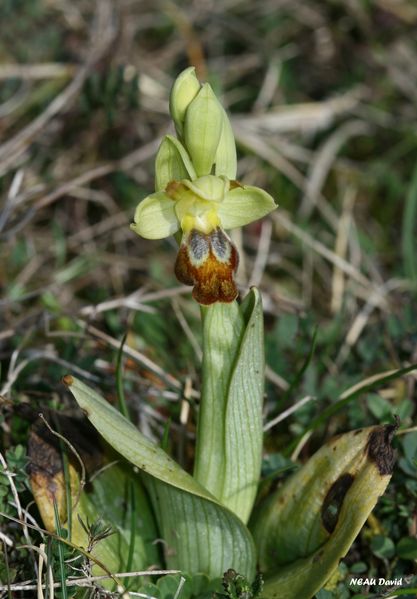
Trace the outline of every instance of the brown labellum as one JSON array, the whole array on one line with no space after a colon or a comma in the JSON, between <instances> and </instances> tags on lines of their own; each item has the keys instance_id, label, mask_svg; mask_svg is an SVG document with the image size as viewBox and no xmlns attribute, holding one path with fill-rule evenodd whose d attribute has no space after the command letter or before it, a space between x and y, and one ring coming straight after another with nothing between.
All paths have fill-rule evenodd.
<instances>
[{"instance_id":1,"label":"brown labellum","mask_svg":"<svg viewBox=\"0 0 417 599\"><path fill-rule=\"evenodd\" d=\"M207 305L217 302L231 302L237 297L238 293L234 277L239 261L237 249L222 228L218 227L207 235L194 229L184 235L175 264L175 273L179 281L187 285L194 285L193 296L200 304Z\"/></svg>"}]
</instances>

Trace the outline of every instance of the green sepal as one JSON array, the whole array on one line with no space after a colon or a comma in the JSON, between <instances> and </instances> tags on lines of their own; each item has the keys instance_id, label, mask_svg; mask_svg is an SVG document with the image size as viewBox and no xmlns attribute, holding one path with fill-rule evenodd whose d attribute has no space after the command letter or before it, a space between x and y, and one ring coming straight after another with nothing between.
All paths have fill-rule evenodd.
<instances>
[{"instance_id":1,"label":"green sepal","mask_svg":"<svg viewBox=\"0 0 417 599\"><path fill-rule=\"evenodd\" d=\"M273 198L265 191L257 187L246 185L233 188L227 193L224 200L218 207L218 214L224 228L229 229L240 227L257 220L263 217L272 211L277 207Z\"/></svg>"},{"instance_id":2,"label":"green sepal","mask_svg":"<svg viewBox=\"0 0 417 599\"><path fill-rule=\"evenodd\" d=\"M197 95L187 108L184 127L184 143L193 163L197 176L210 175L215 161L223 126L223 109L216 97L210 85L205 83Z\"/></svg>"},{"instance_id":3,"label":"green sepal","mask_svg":"<svg viewBox=\"0 0 417 599\"><path fill-rule=\"evenodd\" d=\"M223 109L222 129L219 142L216 153L215 162L215 174L218 176L224 176L231 180L236 179L237 171L237 160L235 139L229 118L225 110Z\"/></svg>"},{"instance_id":4,"label":"green sepal","mask_svg":"<svg viewBox=\"0 0 417 599\"><path fill-rule=\"evenodd\" d=\"M139 235L147 239L162 239L176 233L179 228L179 223L176 214L174 201L161 190L148 196L139 203L136 209L134 219L134 223L130 225L131 229Z\"/></svg>"},{"instance_id":5,"label":"green sepal","mask_svg":"<svg viewBox=\"0 0 417 599\"><path fill-rule=\"evenodd\" d=\"M184 125L185 115L188 107L199 91L201 87L201 85L195 74L195 68L192 66L184 70L175 80L170 96L170 111L179 138L182 139Z\"/></svg>"},{"instance_id":6,"label":"green sepal","mask_svg":"<svg viewBox=\"0 0 417 599\"><path fill-rule=\"evenodd\" d=\"M192 180L196 178L196 174L190 158L184 147L178 139L167 134L163 139L157 153L155 161L155 188L157 192L165 190L169 182L174 180L179 181L183 179L190 179Z\"/></svg>"}]
</instances>

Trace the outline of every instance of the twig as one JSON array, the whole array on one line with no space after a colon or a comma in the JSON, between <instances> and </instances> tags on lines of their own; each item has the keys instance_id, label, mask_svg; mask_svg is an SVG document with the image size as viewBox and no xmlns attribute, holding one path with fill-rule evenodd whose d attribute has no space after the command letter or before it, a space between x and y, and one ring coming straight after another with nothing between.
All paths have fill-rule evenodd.
<instances>
[{"instance_id":1,"label":"twig","mask_svg":"<svg viewBox=\"0 0 417 599\"><path fill-rule=\"evenodd\" d=\"M21 525L35 530L39 533L46 535L55 540L73 549L75 549L87 559L91 560L107 573L107 577L112 579L117 586L118 589L120 589L120 593L124 593L124 589L121 585L119 580L116 575L112 574L105 564L97 558L90 552L89 552L82 547L76 545L67 539L43 528L29 524L22 520L0 511L0 516ZM37 573L37 565L35 559L35 570ZM38 587L34 586L35 590ZM3 590L1 586L0 590Z\"/></svg>"},{"instance_id":2,"label":"twig","mask_svg":"<svg viewBox=\"0 0 417 599\"><path fill-rule=\"evenodd\" d=\"M302 190L306 189L307 181L304 175L286 158L273 147L266 142L260 135L252 132L245 129L243 124L240 129L235 130L235 135L237 142L254 152L263 159L270 163L274 167L281 172L293 182L295 186ZM337 223L337 216L333 209L321 193L317 201L317 205L323 217L330 226L335 230Z\"/></svg>"},{"instance_id":3,"label":"twig","mask_svg":"<svg viewBox=\"0 0 417 599\"><path fill-rule=\"evenodd\" d=\"M10 547L13 547L13 541L7 535L0 531L0 541L1 541L6 545Z\"/></svg>"},{"instance_id":4,"label":"twig","mask_svg":"<svg viewBox=\"0 0 417 599\"><path fill-rule=\"evenodd\" d=\"M126 297L113 299L102 302L96 305L84 306L80 311L80 315L85 316L90 316L94 317L98 314L104 312L118 308L126 308L137 311L140 311L153 314L155 313L155 309L150 306L143 305L140 300L141 292L136 291Z\"/></svg>"},{"instance_id":5,"label":"twig","mask_svg":"<svg viewBox=\"0 0 417 599\"><path fill-rule=\"evenodd\" d=\"M43 566L45 562L45 560L42 554L42 553L44 553L45 546L44 544L40 544L39 548L42 552L39 552L38 569L37 595L37 599L44 599L44 596L42 586L42 582ZM45 555L47 558L46 554Z\"/></svg>"},{"instance_id":6,"label":"twig","mask_svg":"<svg viewBox=\"0 0 417 599\"><path fill-rule=\"evenodd\" d=\"M0 391L0 395L7 395L20 374L24 368L34 361L39 359L48 360L58 364L79 374L85 378L94 382L98 380L96 376L82 369L78 366L60 358L46 351L39 351L35 350L31 352L28 358L23 360L15 367L16 361L12 359L20 353L16 350L12 353L12 358L10 362L6 381Z\"/></svg>"},{"instance_id":7,"label":"twig","mask_svg":"<svg viewBox=\"0 0 417 599\"><path fill-rule=\"evenodd\" d=\"M397 279L392 279L375 289L368 299L363 307L356 316L346 335L343 345L341 347L336 360L337 365L340 367L349 355L350 350L358 340L364 329L373 311L377 308L385 307L386 303L386 298L392 291L409 285L409 281L405 281Z\"/></svg>"},{"instance_id":8,"label":"twig","mask_svg":"<svg viewBox=\"0 0 417 599\"><path fill-rule=\"evenodd\" d=\"M266 131L272 133L282 133L295 132L302 133L319 130L328 126L334 121L337 116L349 113L357 106L363 94L363 89L357 88L349 91L342 96L320 102L305 103L278 107L273 107L267 112L263 114L250 116L236 116L232 121L233 126L243 126L246 128L258 131Z\"/></svg>"},{"instance_id":9,"label":"twig","mask_svg":"<svg viewBox=\"0 0 417 599\"><path fill-rule=\"evenodd\" d=\"M43 590L47 586L51 594L49 599L53 599L54 595L54 582L52 569L51 565L48 560L48 557L45 551L45 544L40 544L39 548L35 546L21 546L18 548L31 548L39 553L39 567L37 587L37 595L38 599L44 599ZM48 584L43 586L42 583L42 572L44 562L47 568Z\"/></svg>"},{"instance_id":10,"label":"twig","mask_svg":"<svg viewBox=\"0 0 417 599\"><path fill-rule=\"evenodd\" d=\"M24 172L22 168L16 171L16 172L13 178L6 200L5 204L1 213L0 214L0 231L2 230L5 224L12 209L13 202L17 196L23 181Z\"/></svg>"},{"instance_id":11,"label":"twig","mask_svg":"<svg viewBox=\"0 0 417 599\"><path fill-rule=\"evenodd\" d=\"M183 576L181 576L180 581L178 587L176 591L173 599L178 599L180 595L182 589L185 583L185 579L186 580Z\"/></svg>"},{"instance_id":12,"label":"twig","mask_svg":"<svg viewBox=\"0 0 417 599\"><path fill-rule=\"evenodd\" d=\"M118 170L123 170L128 171L154 154L160 143L160 139L156 139L136 150L128 154L118 161L103 164L88 170L74 178L68 181L62 183L56 188L37 200L25 214L21 221L12 228L8 230L4 237L8 239L13 237L22 228L36 215L37 211L46 207L53 203L76 188L82 187L97 179L108 175ZM128 222L126 215L122 213L119 215L112 215L105 221L109 229L113 229L119 221L123 224ZM72 243L81 236L85 235L89 238L90 227L85 231L79 232L68 239L68 243ZM31 195L24 194L21 199L22 203L33 196ZM100 231L103 226L103 220L99 225Z\"/></svg>"},{"instance_id":13,"label":"twig","mask_svg":"<svg viewBox=\"0 0 417 599\"><path fill-rule=\"evenodd\" d=\"M312 430L308 430L302 437L294 450L291 455L291 460L293 461L297 460L303 448L308 441L311 436L312 436L313 432Z\"/></svg>"}]
</instances>

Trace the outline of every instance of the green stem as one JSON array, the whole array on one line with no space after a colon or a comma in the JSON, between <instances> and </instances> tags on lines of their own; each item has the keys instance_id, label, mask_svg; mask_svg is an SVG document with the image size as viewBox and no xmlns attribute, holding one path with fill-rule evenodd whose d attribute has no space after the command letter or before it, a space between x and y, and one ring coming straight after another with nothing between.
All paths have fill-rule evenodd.
<instances>
[{"instance_id":1,"label":"green stem","mask_svg":"<svg viewBox=\"0 0 417 599\"><path fill-rule=\"evenodd\" d=\"M234 363L241 339L244 327L244 322L238 305L236 301L229 304L225 303L216 303L208 307L201 307L203 334L202 392L197 431L196 454L194 477L216 497L220 499L223 489L225 462L225 416L228 396L227 392Z\"/></svg>"},{"instance_id":2,"label":"green stem","mask_svg":"<svg viewBox=\"0 0 417 599\"><path fill-rule=\"evenodd\" d=\"M203 352L202 395L198 423L194 477L224 505L234 512L243 522L247 522L256 496L260 473L262 454L262 412L264 377L263 320L261 300L258 290L252 289L240 306L235 302L228 304L219 303L202 309L203 331Z\"/></svg>"},{"instance_id":3,"label":"green stem","mask_svg":"<svg viewBox=\"0 0 417 599\"><path fill-rule=\"evenodd\" d=\"M116 380L117 394L120 412L128 419L130 420L130 416L128 410L124 392L123 375L123 367L122 363L123 353L123 348L127 337L127 333L125 333L121 341L116 360Z\"/></svg>"}]
</instances>

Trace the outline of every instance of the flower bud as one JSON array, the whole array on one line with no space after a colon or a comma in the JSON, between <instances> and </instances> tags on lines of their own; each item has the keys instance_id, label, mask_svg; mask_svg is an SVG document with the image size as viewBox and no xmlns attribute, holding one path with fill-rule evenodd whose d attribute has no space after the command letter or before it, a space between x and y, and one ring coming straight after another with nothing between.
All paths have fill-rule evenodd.
<instances>
[{"instance_id":1,"label":"flower bud","mask_svg":"<svg viewBox=\"0 0 417 599\"><path fill-rule=\"evenodd\" d=\"M193 163L197 176L210 175L214 164L222 132L224 116L222 107L218 101L210 85L206 83L188 107L185 115L184 132L184 142Z\"/></svg>"},{"instance_id":2,"label":"flower bud","mask_svg":"<svg viewBox=\"0 0 417 599\"><path fill-rule=\"evenodd\" d=\"M199 91L201 86L195 74L195 67L189 67L182 72L176 79L173 86L170 97L170 111L179 138L183 138L183 129L186 111L188 107Z\"/></svg>"},{"instance_id":3,"label":"flower bud","mask_svg":"<svg viewBox=\"0 0 417 599\"><path fill-rule=\"evenodd\" d=\"M226 111L223 108L223 122L221 134L216 154L215 163L215 174L218 176L224 176L231 180L236 179L237 171L237 161L235 140L232 128Z\"/></svg>"}]
</instances>

